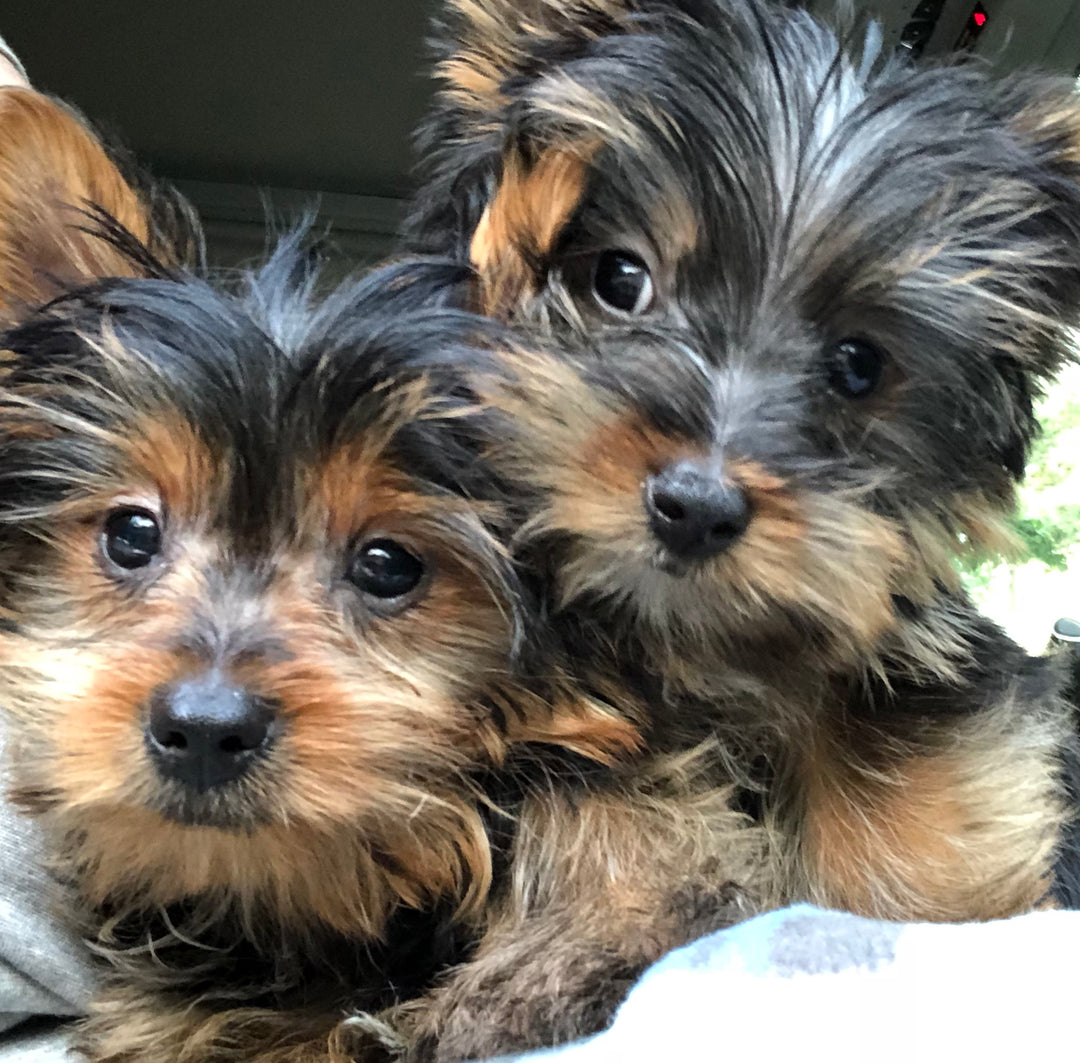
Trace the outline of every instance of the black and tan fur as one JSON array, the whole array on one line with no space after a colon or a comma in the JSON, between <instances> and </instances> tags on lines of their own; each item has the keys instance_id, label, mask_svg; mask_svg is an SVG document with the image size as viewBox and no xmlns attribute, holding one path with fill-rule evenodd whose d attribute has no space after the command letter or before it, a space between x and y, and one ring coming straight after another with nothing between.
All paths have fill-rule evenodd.
<instances>
[{"instance_id":1,"label":"black and tan fur","mask_svg":"<svg viewBox=\"0 0 1080 1063\"><path fill-rule=\"evenodd\" d=\"M47 832L57 873L71 885L73 918L101 958L105 983L76 1042L94 1063L217 1063L483 1056L570 1039L604 1027L632 979L668 949L770 904L767 837L733 807L734 787L704 732L651 725L633 681L566 673L564 653L503 543L514 501L480 457L502 425L467 388L468 377L498 371L501 330L456 309L466 273L448 262L404 262L326 292L299 238L287 239L266 265L227 286L148 247L139 232L155 232L147 203L110 170L108 216L90 200L77 154L73 173L23 213L16 248L67 248L57 271L18 258L22 309L0 339L0 700L9 730L13 795ZM155 713L193 683L256 702L272 721L228 781L193 782L173 770L194 731L158 734ZM356 565L372 542L403 546L424 574L396 599L384 601L357 582ZM120 563L142 540L114 531L134 519L157 532L132 568Z\"/></svg>"},{"instance_id":2,"label":"black and tan fur","mask_svg":"<svg viewBox=\"0 0 1080 1063\"><path fill-rule=\"evenodd\" d=\"M1001 545L1035 425L1033 400L1071 352L1067 332L1080 311L1080 109L1070 83L1025 73L994 80L977 64L919 68L882 56L876 31L841 36L806 13L756 0L448 0L440 38L442 91L422 138L422 187L408 223L409 246L468 255L477 272L480 307L562 347L563 357L517 357L518 384L492 387L491 401L508 415L502 469L534 492L516 549L548 581L552 607L585 655L645 664L666 689L660 712L700 713L761 799L760 812L787 852L784 895L893 919L980 920L1028 910L1046 899L1066 807L1061 764L1072 723L1053 664L1030 658L974 609L957 579L956 557ZM703 560L682 562L653 535L647 510L650 478L683 461L740 491L752 516L729 549ZM606 303L595 287L615 254L646 278L653 295L635 310ZM849 339L872 349L880 375L861 398L836 391Z\"/></svg>"}]
</instances>

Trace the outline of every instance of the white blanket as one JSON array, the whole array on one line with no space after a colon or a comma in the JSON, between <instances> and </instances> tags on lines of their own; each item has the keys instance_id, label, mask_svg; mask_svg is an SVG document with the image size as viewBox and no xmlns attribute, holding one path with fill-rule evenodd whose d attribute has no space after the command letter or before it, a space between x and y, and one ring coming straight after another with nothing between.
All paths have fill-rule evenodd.
<instances>
[{"instance_id":1,"label":"white blanket","mask_svg":"<svg viewBox=\"0 0 1080 1063\"><path fill-rule=\"evenodd\" d=\"M519 1059L564 1063L732 1063L746 1059L789 1062L795 1060L864 1063L955 1063L1080 1058L1080 1040L1075 1019L1078 994L1077 959L1080 954L1080 912L1043 912L985 925L890 924L802 906L759 917L676 951L649 970L628 997L608 1032L576 1045Z\"/></svg>"}]
</instances>

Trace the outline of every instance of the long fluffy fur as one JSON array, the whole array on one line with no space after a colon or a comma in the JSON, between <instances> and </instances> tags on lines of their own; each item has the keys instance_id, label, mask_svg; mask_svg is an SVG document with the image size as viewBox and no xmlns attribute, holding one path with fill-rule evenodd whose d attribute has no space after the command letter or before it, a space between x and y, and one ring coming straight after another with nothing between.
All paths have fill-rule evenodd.
<instances>
[{"instance_id":1,"label":"long fluffy fur","mask_svg":"<svg viewBox=\"0 0 1080 1063\"><path fill-rule=\"evenodd\" d=\"M408 246L468 255L478 273L477 302L488 312L561 346L562 358L512 354L516 384L493 383L488 397L508 418L495 463L534 493L516 547L543 575L560 622L581 627L583 653L646 665L665 690L654 711L701 717L763 797L760 814L786 842L787 894L890 918L983 919L1029 909L1046 895L1067 809L1061 774L1073 723L1052 664L1029 659L974 609L957 584L956 557L1001 543L1035 426L1032 401L1072 351L1067 332L1080 311L1080 111L1070 83L1026 73L995 80L975 63L919 68L879 54L880 35L836 30L787 5L719 0L450 0L439 40L442 92L422 135L422 185L407 227ZM713 463L746 493L755 517L727 553L693 565L677 565L648 530L641 484L678 458ZM590 293L592 270L604 251L632 251L651 273L656 305L639 317L609 312ZM830 346L854 335L887 352L883 383L873 397L856 403L829 390Z\"/></svg>"}]
</instances>

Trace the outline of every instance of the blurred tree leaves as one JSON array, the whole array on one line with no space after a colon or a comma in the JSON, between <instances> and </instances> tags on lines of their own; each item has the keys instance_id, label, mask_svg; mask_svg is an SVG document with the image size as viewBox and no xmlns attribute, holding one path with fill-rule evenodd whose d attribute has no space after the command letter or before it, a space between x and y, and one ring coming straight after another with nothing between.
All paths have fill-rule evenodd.
<instances>
[{"instance_id":1,"label":"blurred tree leaves","mask_svg":"<svg viewBox=\"0 0 1080 1063\"><path fill-rule=\"evenodd\" d=\"M965 583L978 600L996 575L1006 568L1014 585L1017 606L1023 603L1023 580L1017 582L1015 578L1025 563L1036 561L1052 572L1067 572L1070 556L1080 551L1080 366L1072 366L1049 389L1038 410L1042 431L1033 445L1024 482L1020 489L1018 513L1011 522L1023 554L1017 559L986 558L972 560L962 565Z\"/></svg>"},{"instance_id":2,"label":"blurred tree leaves","mask_svg":"<svg viewBox=\"0 0 1080 1063\"><path fill-rule=\"evenodd\" d=\"M1059 571L1065 571L1068 566L1068 559L1064 550L1077 541L1076 531L1062 525L1052 523L1044 519L1025 517L1018 517L1012 522L1018 538L1025 548L1025 554L1028 559L1040 561L1049 568Z\"/></svg>"}]
</instances>

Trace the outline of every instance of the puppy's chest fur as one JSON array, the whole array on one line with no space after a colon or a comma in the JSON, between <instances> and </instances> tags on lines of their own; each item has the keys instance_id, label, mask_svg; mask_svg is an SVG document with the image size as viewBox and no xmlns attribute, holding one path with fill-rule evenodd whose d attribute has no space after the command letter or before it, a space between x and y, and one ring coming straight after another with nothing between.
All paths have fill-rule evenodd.
<instances>
[{"instance_id":1,"label":"puppy's chest fur","mask_svg":"<svg viewBox=\"0 0 1080 1063\"><path fill-rule=\"evenodd\" d=\"M197 901L154 912L131 912L113 922L107 909L90 913L95 948L115 976L138 983L182 1007L196 1001L210 1011L241 1007L264 1008L280 1013L312 1009L377 1010L421 995L448 967L467 960L472 950L475 936L453 919L452 905L440 904L423 911L400 908L389 917L382 940L350 937L326 927L285 927L266 912L257 928L247 924L232 910L210 916Z\"/></svg>"},{"instance_id":2,"label":"puppy's chest fur","mask_svg":"<svg viewBox=\"0 0 1080 1063\"><path fill-rule=\"evenodd\" d=\"M379 937L343 933L316 921L285 917L264 902L247 909L206 896L158 908L96 906L85 902L71 915L119 985L135 984L178 1010L194 1005L212 1014L238 1008L265 1009L276 1014L377 1012L421 998L452 968L467 962L474 954L510 882L515 841L526 793L558 786L567 793L605 791L611 787L610 771L557 747L539 746L511 761L504 772L483 773L475 779L493 872L486 905L467 919L459 913L457 897L445 896L416 909L400 904L388 913Z\"/></svg>"}]
</instances>

